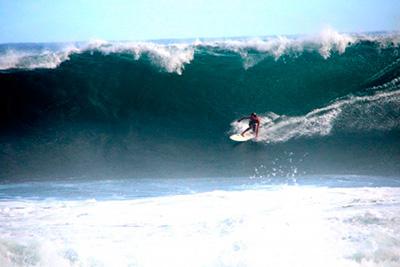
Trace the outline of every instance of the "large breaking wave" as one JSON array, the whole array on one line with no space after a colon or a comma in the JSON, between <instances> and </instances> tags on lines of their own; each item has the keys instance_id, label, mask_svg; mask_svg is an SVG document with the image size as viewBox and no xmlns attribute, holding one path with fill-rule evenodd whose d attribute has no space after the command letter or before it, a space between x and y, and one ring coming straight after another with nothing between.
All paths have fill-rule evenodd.
<instances>
[{"instance_id":1,"label":"large breaking wave","mask_svg":"<svg viewBox=\"0 0 400 267\"><path fill-rule=\"evenodd\" d=\"M109 42L96 40L87 43L51 44L0 44L0 119L1 177L92 175L162 176L233 175L251 175L262 165L264 170L280 161L281 169L293 170L295 162L303 172L374 173L398 174L400 115L400 74L399 35L394 33L358 34L339 34L330 28L316 36L305 36L151 42ZM263 123L258 141L239 145L232 144L227 137L231 133L246 128L246 123L237 123L235 119L254 111L261 114Z\"/></svg>"}]
</instances>

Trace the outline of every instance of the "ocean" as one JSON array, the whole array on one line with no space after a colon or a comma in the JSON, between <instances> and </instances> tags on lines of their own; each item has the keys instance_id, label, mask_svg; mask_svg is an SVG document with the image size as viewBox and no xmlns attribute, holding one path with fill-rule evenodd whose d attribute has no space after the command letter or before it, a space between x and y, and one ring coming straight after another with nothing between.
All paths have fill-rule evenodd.
<instances>
[{"instance_id":1,"label":"ocean","mask_svg":"<svg viewBox=\"0 0 400 267\"><path fill-rule=\"evenodd\" d=\"M387 32L351 34L339 33L329 29L316 36L284 36L131 42L93 40L88 42L0 44L0 266L400 266L400 34ZM235 143L228 136L246 129L248 122L236 120L255 111L261 118L260 137L249 142Z\"/></svg>"}]
</instances>

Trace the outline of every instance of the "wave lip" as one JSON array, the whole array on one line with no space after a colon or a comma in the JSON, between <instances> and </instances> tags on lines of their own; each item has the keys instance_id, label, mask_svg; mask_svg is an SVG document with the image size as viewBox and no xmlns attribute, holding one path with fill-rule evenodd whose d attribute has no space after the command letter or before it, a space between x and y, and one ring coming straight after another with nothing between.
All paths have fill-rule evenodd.
<instances>
[{"instance_id":1,"label":"wave lip","mask_svg":"<svg viewBox=\"0 0 400 267\"><path fill-rule=\"evenodd\" d=\"M185 64L189 64L194 58L194 47L186 44L179 44L165 45L153 43L149 43L141 42L143 43L122 42L120 43L108 43L102 44L94 49L107 55L115 53L127 53L133 55L134 59L139 60L142 56L147 56L153 64L158 66L168 72L173 73L182 74ZM93 50L93 46L89 45L88 48Z\"/></svg>"},{"instance_id":2,"label":"wave lip","mask_svg":"<svg viewBox=\"0 0 400 267\"><path fill-rule=\"evenodd\" d=\"M4 52L0 55L0 70L19 69L24 69L30 70L43 68L46 69L52 69L56 68L63 62L69 59L71 54L80 52L80 50L73 46L64 48L60 51L43 50L38 52L26 51L22 51L14 49L9 49Z\"/></svg>"},{"instance_id":3,"label":"wave lip","mask_svg":"<svg viewBox=\"0 0 400 267\"><path fill-rule=\"evenodd\" d=\"M241 55L243 62L243 67L247 69L253 67L265 58L270 56L277 60L284 55L292 55L297 56L305 52L316 51L325 59L329 58L333 52L344 53L348 47L359 42L366 41L378 43L381 48L390 45L398 46L400 42L400 34L385 34L381 35L367 34L350 34L340 33L328 27L316 36L298 36L294 37L280 36L261 38L228 39L220 40L197 40L185 43L173 42L168 43L154 42L110 42L102 40L92 40L86 43L64 44L55 49L47 49L45 44L43 49L32 51L17 46L6 49L0 49L0 70L19 69L31 70L40 68L55 69L63 62L70 59L71 54L97 51L106 55L122 53L131 54L134 60L138 60L143 57L148 57L153 64L170 73L182 74L186 64L190 64L194 60L195 52L202 50L215 56L228 51Z\"/></svg>"}]
</instances>

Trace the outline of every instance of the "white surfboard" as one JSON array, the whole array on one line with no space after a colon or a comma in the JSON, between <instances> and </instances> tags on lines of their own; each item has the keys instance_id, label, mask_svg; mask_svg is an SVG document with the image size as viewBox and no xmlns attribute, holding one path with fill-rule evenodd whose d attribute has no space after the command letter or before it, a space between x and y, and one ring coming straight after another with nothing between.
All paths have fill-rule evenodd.
<instances>
[{"instance_id":1,"label":"white surfboard","mask_svg":"<svg viewBox=\"0 0 400 267\"><path fill-rule=\"evenodd\" d=\"M241 134L235 134L230 136L230 139L234 141L241 142L247 141L252 139L256 136L252 133L247 132L243 137Z\"/></svg>"}]
</instances>

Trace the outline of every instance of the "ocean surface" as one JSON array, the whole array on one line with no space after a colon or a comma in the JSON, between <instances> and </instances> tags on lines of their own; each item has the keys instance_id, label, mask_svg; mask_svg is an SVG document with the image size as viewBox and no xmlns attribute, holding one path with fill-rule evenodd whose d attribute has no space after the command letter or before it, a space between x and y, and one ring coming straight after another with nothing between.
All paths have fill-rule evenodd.
<instances>
[{"instance_id":1,"label":"ocean surface","mask_svg":"<svg viewBox=\"0 0 400 267\"><path fill-rule=\"evenodd\" d=\"M354 176L308 176L294 179L230 178L164 178L44 181L0 184L0 266L9 266L202 266L288 266L320 266L345 267L376 266L395 267L400 266L400 184L399 178Z\"/></svg>"},{"instance_id":2,"label":"ocean surface","mask_svg":"<svg viewBox=\"0 0 400 267\"><path fill-rule=\"evenodd\" d=\"M0 266L352 266L400 266L400 34L394 33L343 34L328 29L315 36L277 36L254 38L175 40L137 42L93 40L89 42L0 44ZM262 118L259 139L243 143L232 142L228 136L246 129L248 122L236 120L255 111Z\"/></svg>"}]
</instances>

